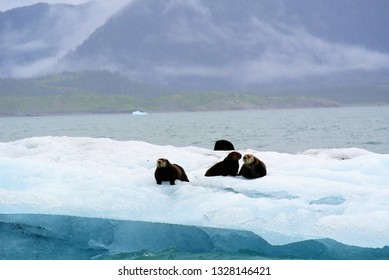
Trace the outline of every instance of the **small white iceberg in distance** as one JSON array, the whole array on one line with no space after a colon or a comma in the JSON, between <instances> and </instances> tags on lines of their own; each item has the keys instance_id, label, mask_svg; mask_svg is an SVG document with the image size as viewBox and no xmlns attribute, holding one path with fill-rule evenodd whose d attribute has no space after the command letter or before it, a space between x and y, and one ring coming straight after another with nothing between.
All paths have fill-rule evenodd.
<instances>
[{"instance_id":1,"label":"small white iceberg in distance","mask_svg":"<svg viewBox=\"0 0 389 280\"><path fill-rule=\"evenodd\" d=\"M132 112L132 115L146 115L149 113L142 111L137 111L139 110Z\"/></svg>"}]
</instances>

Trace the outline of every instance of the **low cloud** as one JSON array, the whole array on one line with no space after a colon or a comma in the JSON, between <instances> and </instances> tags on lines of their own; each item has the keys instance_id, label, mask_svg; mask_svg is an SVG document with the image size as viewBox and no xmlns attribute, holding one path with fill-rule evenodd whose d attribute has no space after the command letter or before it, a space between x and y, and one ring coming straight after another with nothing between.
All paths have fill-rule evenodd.
<instances>
[{"instance_id":1,"label":"low cloud","mask_svg":"<svg viewBox=\"0 0 389 280\"><path fill-rule=\"evenodd\" d=\"M389 69L389 54L375 51L359 46L326 41L309 33L301 26L296 25L290 26L266 22L254 17L250 19L250 23L244 26L241 33L233 26L222 26L216 23L204 6L202 8L196 7L205 16L199 17L194 26L182 19L176 31L170 33L170 39L177 42L187 41L191 40L205 44L211 49L215 49L220 52L231 53L236 56L218 65L210 65L185 62L181 63L177 61L164 65L159 65L154 68L154 73L166 81L173 80L177 77L211 77L232 80L239 84L244 85L299 79L311 76L331 75L347 71L364 70L368 71L375 70Z\"/></svg>"},{"instance_id":2,"label":"low cloud","mask_svg":"<svg viewBox=\"0 0 389 280\"><path fill-rule=\"evenodd\" d=\"M0 75L4 76L23 77L34 76L47 73L56 69L59 60L70 51L74 49L90 36L98 27L102 25L114 14L126 5L133 1L130 0L114 0L110 1L100 1L93 3L85 4L85 10L70 7L64 8L61 6L54 5L49 8L45 24L39 26L40 30L32 30L27 21L25 27L16 31L4 29L2 36L0 49L6 56L0 57L3 61L3 65L7 65L9 67L0 71ZM19 61L21 56L31 58L24 61ZM31 34L37 34L32 37Z\"/></svg>"},{"instance_id":3,"label":"low cloud","mask_svg":"<svg viewBox=\"0 0 389 280\"><path fill-rule=\"evenodd\" d=\"M162 37L172 44L180 44L195 48L202 48L211 61L199 62L196 58L176 59L172 55L170 60L159 63L150 60L146 70L132 68L127 70L125 65L119 65L103 59L95 58L94 65L116 69L125 70L138 79L156 78L165 83L182 78L210 78L225 79L244 86L248 85L297 79L313 76L328 75L357 70L374 70L389 69L389 54L377 52L361 46L327 41L310 33L296 22L288 25L278 22L265 20L259 16L243 17L241 21L224 21L216 17L205 2L194 0L183 1L173 0L165 2L165 9L157 12L169 13L177 7L191 10L190 17L180 16L176 18ZM26 64L19 64L7 70L7 75L18 76L32 76L56 70L59 60L83 42L100 26L109 18L126 5L136 0L116 0L114 1L99 1L89 6L86 13L77 12L73 9L68 9L58 17L57 7L52 7L51 11L53 19L51 28L57 36L43 37L29 41L24 41L23 33L8 33L2 39L4 43L0 51L8 50L15 53L45 51L49 54ZM77 65L85 69L89 65ZM8 61L5 65L12 65L12 61ZM49 48L54 45L54 50Z\"/></svg>"},{"instance_id":4,"label":"low cloud","mask_svg":"<svg viewBox=\"0 0 389 280\"><path fill-rule=\"evenodd\" d=\"M258 36L257 40L263 48L252 60L246 61L238 66L239 79L248 83L252 83L264 81L292 79L315 75L327 75L345 71L362 70L374 70L389 69L389 55L370 50L362 47L325 41L308 33L299 27L284 27L280 29L265 23L256 20L254 25L257 31L256 34L266 34Z\"/></svg>"}]
</instances>

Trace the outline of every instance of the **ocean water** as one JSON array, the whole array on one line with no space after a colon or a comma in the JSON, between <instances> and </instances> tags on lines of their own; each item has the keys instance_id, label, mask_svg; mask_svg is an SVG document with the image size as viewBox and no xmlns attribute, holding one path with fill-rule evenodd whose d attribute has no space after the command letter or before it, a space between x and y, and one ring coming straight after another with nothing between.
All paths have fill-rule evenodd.
<instances>
[{"instance_id":1,"label":"ocean water","mask_svg":"<svg viewBox=\"0 0 389 280\"><path fill-rule=\"evenodd\" d=\"M170 145L179 147L192 146L207 148L212 148L215 141L219 139L228 139L234 144L236 149L253 149L257 150L296 153L315 148L344 148L355 147L364 149L377 153L389 153L389 106L379 107L360 107L268 110L204 112L160 113L141 115L122 114L88 115L43 116L29 117L0 117L0 142L8 142L36 136L81 136L99 138L110 138L116 140L136 140L158 145Z\"/></svg>"}]
</instances>

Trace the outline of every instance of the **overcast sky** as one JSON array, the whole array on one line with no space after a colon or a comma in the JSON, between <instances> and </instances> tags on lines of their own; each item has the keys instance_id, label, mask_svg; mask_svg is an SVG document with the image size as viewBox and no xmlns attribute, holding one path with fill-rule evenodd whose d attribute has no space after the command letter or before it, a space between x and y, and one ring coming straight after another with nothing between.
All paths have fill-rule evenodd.
<instances>
[{"instance_id":1,"label":"overcast sky","mask_svg":"<svg viewBox=\"0 0 389 280\"><path fill-rule=\"evenodd\" d=\"M43 2L51 4L58 3L77 4L88 2L92 1L90 0L39 0L0 0L0 11L5 11L16 7L27 6L32 5L39 2ZM100 1L102 0L97 0Z\"/></svg>"}]
</instances>

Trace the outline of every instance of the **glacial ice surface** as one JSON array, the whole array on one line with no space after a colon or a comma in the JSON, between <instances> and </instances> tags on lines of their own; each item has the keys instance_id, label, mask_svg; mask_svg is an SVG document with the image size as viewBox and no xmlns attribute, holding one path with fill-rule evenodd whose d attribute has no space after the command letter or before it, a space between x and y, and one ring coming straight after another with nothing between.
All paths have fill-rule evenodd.
<instances>
[{"instance_id":1,"label":"glacial ice surface","mask_svg":"<svg viewBox=\"0 0 389 280\"><path fill-rule=\"evenodd\" d=\"M119 141L103 138L69 137L36 137L0 144L0 214L50 214L43 217L80 217L99 218L106 222L115 220L134 221L193 226L197 229L208 228L225 228L251 233L266 240L272 246L296 244L301 241L324 240L319 244L328 244L330 240L360 247L383 248L389 245L389 154L378 154L355 148L310 150L296 154L292 154L246 149L238 150L241 154L252 153L267 164L268 176L250 181L241 177L205 177L204 173L210 166L224 158L229 152L193 147L160 146L138 141ZM176 185L170 186L167 182L157 186L153 177L156 159L164 157L184 168L191 182L176 181ZM107 250L105 243L91 237L82 254L88 257L90 250ZM19 223L10 221L1 226L17 231ZM46 230L42 225L35 224L28 231ZM116 244L112 243L108 249L114 253Z\"/></svg>"},{"instance_id":2,"label":"glacial ice surface","mask_svg":"<svg viewBox=\"0 0 389 280\"><path fill-rule=\"evenodd\" d=\"M113 258L118 255L133 253L142 254L144 259L160 251L173 248L175 252L194 254L202 254L202 258L207 258L207 253L218 252L229 253L250 252L257 257L275 259L371 259L389 259L389 247L379 248L363 248L345 245L330 239L312 240L301 241L285 245L271 245L258 235L247 231L168 224L134 221L123 221L117 220L54 215L30 214L0 214L0 235L2 242L2 247L0 251L0 259L71 259L75 260ZM169 258L175 255L170 253Z\"/></svg>"}]
</instances>

